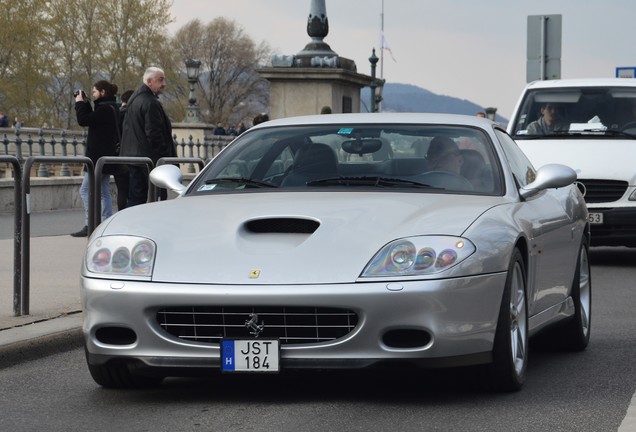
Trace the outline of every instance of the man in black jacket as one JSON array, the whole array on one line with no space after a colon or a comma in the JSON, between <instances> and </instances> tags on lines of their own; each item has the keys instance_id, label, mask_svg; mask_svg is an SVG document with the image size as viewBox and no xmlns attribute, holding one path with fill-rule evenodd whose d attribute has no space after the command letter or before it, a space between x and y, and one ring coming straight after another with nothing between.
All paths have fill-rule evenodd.
<instances>
[{"instance_id":1,"label":"man in black jacket","mask_svg":"<svg viewBox=\"0 0 636 432\"><path fill-rule=\"evenodd\" d=\"M156 164L161 157L176 157L176 150L172 135L171 123L158 98L167 86L164 71L156 67L149 67L143 75L143 84L130 98L127 105L127 113L124 120L122 134L120 155L128 157L148 157ZM146 203L148 196L148 172L146 166L137 166L131 165L129 169L130 173L129 181L130 181L127 207ZM164 189L162 199L166 198L167 193Z\"/></svg>"}]
</instances>

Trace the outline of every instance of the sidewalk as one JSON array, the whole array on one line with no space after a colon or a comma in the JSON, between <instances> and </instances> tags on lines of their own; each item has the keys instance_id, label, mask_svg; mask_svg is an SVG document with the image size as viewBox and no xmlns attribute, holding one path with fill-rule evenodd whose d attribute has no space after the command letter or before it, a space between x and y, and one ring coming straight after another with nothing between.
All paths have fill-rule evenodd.
<instances>
[{"instance_id":1,"label":"sidewalk","mask_svg":"<svg viewBox=\"0 0 636 432\"><path fill-rule=\"evenodd\" d=\"M14 317L13 307L14 287L13 257L14 243L14 216L10 214L0 214L0 308L0 368L28 359L41 357L51 352L63 351L81 346L81 330L82 318L79 285L79 272L87 242L86 238L73 238L68 233L79 230L83 225L83 210L64 210L66 211L36 213L31 215L31 238L22 240L30 242L30 290L29 315Z\"/></svg>"}]
</instances>

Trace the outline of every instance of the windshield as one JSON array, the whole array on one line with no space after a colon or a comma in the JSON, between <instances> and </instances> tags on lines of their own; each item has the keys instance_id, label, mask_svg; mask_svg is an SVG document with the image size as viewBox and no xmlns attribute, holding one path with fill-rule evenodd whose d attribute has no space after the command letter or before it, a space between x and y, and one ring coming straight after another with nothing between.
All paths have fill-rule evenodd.
<instances>
[{"instance_id":1,"label":"windshield","mask_svg":"<svg viewBox=\"0 0 636 432\"><path fill-rule=\"evenodd\" d=\"M501 194L501 174L490 139L484 131L473 127L425 125L304 125L267 128L247 131L216 157L196 179L187 194L284 190L349 190L354 189L427 191L439 193Z\"/></svg>"},{"instance_id":2,"label":"windshield","mask_svg":"<svg viewBox=\"0 0 636 432\"><path fill-rule=\"evenodd\" d=\"M598 135L611 136L636 137L636 88L618 87L591 87L587 88L538 89L529 91L522 102L520 111L514 120L514 126L513 135L515 139L521 138L536 139L541 137Z\"/></svg>"}]
</instances>

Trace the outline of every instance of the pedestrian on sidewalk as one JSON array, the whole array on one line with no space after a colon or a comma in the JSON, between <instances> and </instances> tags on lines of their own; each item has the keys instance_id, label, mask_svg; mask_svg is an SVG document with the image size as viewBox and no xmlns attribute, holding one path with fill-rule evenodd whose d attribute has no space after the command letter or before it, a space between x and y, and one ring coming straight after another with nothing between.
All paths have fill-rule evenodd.
<instances>
[{"instance_id":1,"label":"pedestrian on sidewalk","mask_svg":"<svg viewBox=\"0 0 636 432\"><path fill-rule=\"evenodd\" d=\"M129 184L129 169L127 165L121 164L113 175L117 189L117 207L118 211L124 210L127 206ZM132 90L128 90L120 95L121 104L120 106L119 139L121 143L121 132L123 129L123 123L127 110L127 103L134 91ZM117 148L118 155L121 148Z\"/></svg>"},{"instance_id":2,"label":"pedestrian on sidewalk","mask_svg":"<svg viewBox=\"0 0 636 432\"><path fill-rule=\"evenodd\" d=\"M155 165L161 157L177 157L176 148L172 134L171 123L159 99L159 95L165 90L166 80L164 71L157 67L149 67L143 75L143 83L130 98L127 105L127 112L124 120L120 155L128 157L149 157ZM128 207L146 203L148 199L148 182L149 174L146 166L130 165L129 170L129 183ZM167 193L166 189L160 189L160 199L167 199Z\"/></svg>"},{"instance_id":3,"label":"pedestrian on sidewalk","mask_svg":"<svg viewBox=\"0 0 636 432\"><path fill-rule=\"evenodd\" d=\"M92 92L94 109L84 91L75 92L75 107L78 125L89 128L86 143L85 155L91 159L95 165L102 156L117 156L117 145L119 141L118 131L120 115L116 100L117 86L105 80L100 80L94 84ZM103 168L100 185L101 189L101 206L102 210L101 221L103 221L112 215L112 198L110 190L110 176L118 167L112 164L106 164ZM74 237L86 237L88 233L88 194L89 174L84 167L83 179L80 189L80 196L83 202L85 214L85 225L80 231L70 234Z\"/></svg>"}]
</instances>

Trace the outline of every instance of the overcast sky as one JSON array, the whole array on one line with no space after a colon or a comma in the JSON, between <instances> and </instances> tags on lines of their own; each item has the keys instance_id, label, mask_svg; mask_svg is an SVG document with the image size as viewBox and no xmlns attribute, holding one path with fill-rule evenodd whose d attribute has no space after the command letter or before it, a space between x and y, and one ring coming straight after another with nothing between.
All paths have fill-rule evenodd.
<instances>
[{"instance_id":1,"label":"overcast sky","mask_svg":"<svg viewBox=\"0 0 636 432\"><path fill-rule=\"evenodd\" d=\"M384 33L395 60L385 51L383 72L386 82L412 84L436 93L466 99L479 105L497 107L500 115L509 118L519 95L526 83L527 20L529 15L562 15L562 45L561 78L614 77L617 67L636 67L636 43L633 36L636 1L630 0L404 0L384 0ZM168 27L173 32L196 17L205 24L220 16L235 20L257 42L266 41L277 54L297 54L310 41L306 28L311 0L173 0L172 15L176 21ZM360 73L370 74L369 56L375 46L379 58L382 0L325 0L330 29L325 40L338 55L354 60Z\"/></svg>"}]
</instances>

